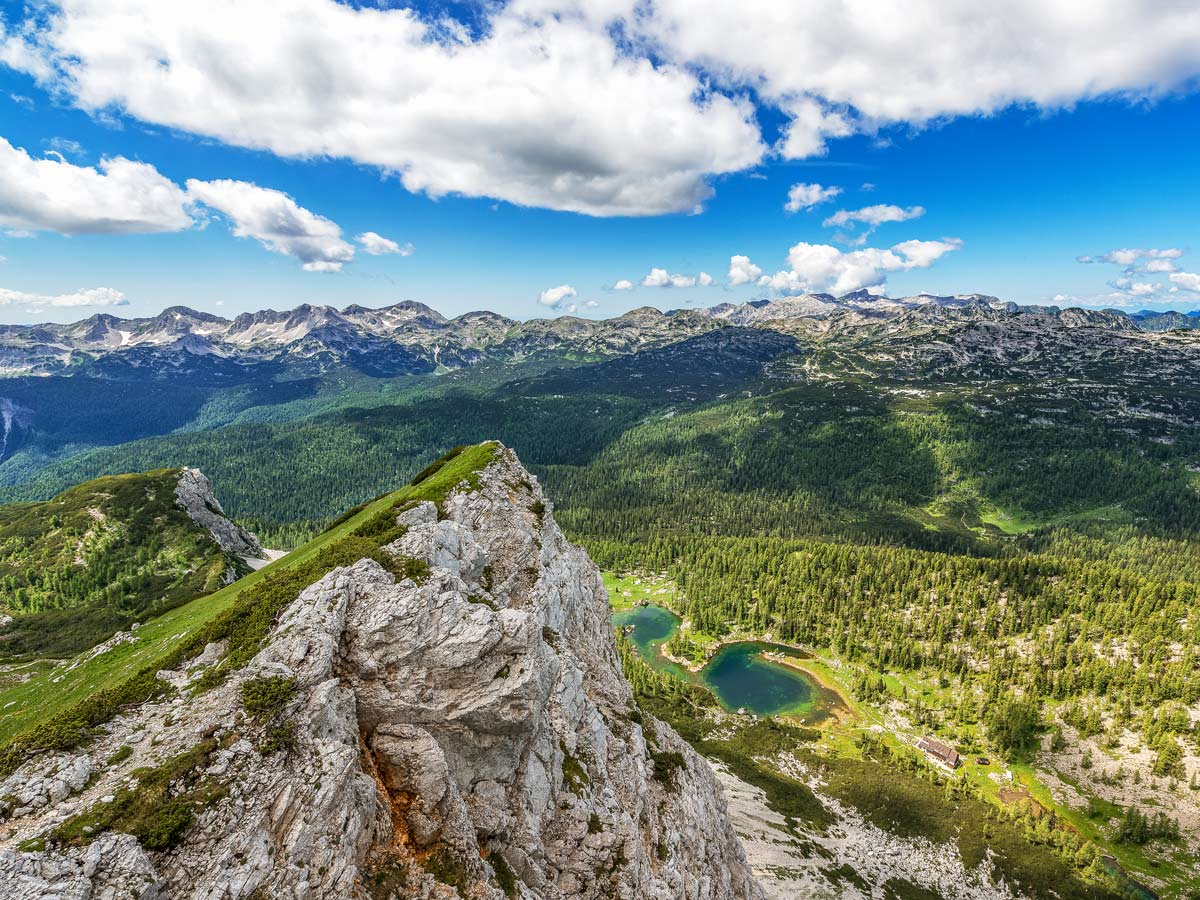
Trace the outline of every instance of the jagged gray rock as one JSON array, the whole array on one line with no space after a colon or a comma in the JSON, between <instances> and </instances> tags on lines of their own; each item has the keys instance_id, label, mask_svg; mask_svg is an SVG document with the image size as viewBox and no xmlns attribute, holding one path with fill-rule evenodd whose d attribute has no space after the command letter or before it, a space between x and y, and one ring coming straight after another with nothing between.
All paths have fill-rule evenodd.
<instances>
[{"instance_id":1,"label":"jagged gray rock","mask_svg":"<svg viewBox=\"0 0 1200 900\"><path fill-rule=\"evenodd\" d=\"M145 884L171 898L449 898L553 900L613 897L629 900L758 900L762 896L728 820L720 787L708 766L668 727L635 711L631 689L621 673L602 580L584 551L566 542L538 485L509 450L501 450L472 489L464 483L438 507L425 503L399 513L407 532L388 550L426 561L429 573L418 581L397 578L372 559L332 571L285 608L260 653L226 685L182 700L149 704L114 724L92 752L98 757L125 743L135 748L129 761L104 770L82 798L17 819L2 847L43 832L86 803L113 792L133 767L177 754L209 735L219 740L204 775L225 794L203 809L178 849L149 855L150 879L130 860L127 842L31 854L0 852L0 896L30 870L83 873L88 854L100 855L93 872L131 872L127 886L93 879L91 896L153 896ZM272 675L294 679L295 695L277 712L293 726L294 749L286 753L254 749L254 726L241 708L240 684Z\"/></svg>"},{"instance_id":2,"label":"jagged gray rock","mask_svg":"<svg viewBox=\"0 0 1200 900\"><path fill-rule=\"evenodd\" d=\"M223 550L240 556L262 559L265 555L257 537L229 519L214 494L208 478L198 468L183 467L175 492L177 500L193 522L209 531L215 541Z\"/></svg>"},{"instance_id":3,"label":"jagged gray rock","mask_svg":"<svg viewBox=\"0 0 1200 900\"><path fill-rule=\"evenodd\" d=\"M0 883L6 900L166 900L149 857L133 836L122 834L104 834L81 853L73 856L43 853L6 854L0 862Z\"/></svg>"}]
</instances>

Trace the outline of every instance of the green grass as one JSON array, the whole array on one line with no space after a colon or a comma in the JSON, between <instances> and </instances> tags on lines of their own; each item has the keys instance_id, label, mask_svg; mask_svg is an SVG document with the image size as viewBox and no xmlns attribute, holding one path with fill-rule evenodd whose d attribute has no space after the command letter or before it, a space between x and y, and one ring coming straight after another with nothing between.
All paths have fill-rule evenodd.
<instances>
[{"instance_id":1,"label":"green grass","mask_svg":"<svg viewBox=\"0 0 1200 900\"><path fill-rule=\"evenodd\" d=\"M136 639L89 660L85 656L51 667L0 693L0 749L10 746L15 739L80 707L99 691L114 691L128 684L160 662L166 662L182 645L224 613L233 609L241 597L269 576L283 574L313 561L321 552L334 547L390 508L415 500L441 500L455 486L489 464L498 450L493 442L460 449L427 479L380 497L352 517L284 557L217 592L198 599L158 617L134 632Z\"/></svg>"},{"instance_id":2,"label":"green grass","mask_svg":"<svg viewBox=\"0 0 1200 900\"><path fill-rule=\"evenodd\" d=\"M642 601L672 609L679 589L673 580L661 576L632 573L618 574L611 572L603 572L603 579L612 609L619 612L632 608Z\"/></svg>"},{"instance_id":3,"label":"green grass","mask_svg":"<svg viewBox=\"0 0 1200 900\"><path fill-rule=\"evenodd\" d=\"M1090 508L1079 511L1047 516L1038 516L1018 511L1008 511L994 509L980 514L981 521L997 528L1009 535L1024 534L1045 526L1057 526L1098 521L1121 522L1128 521L1130 517L1118 504Z\"/></svg>"},{"instance_id":4,"label":"green grass","mask_svg":"<svg viewBox=\"0 0 1200 900\"><path fill-rule=\"evenodd\" d=\"M141 768L132 773L137 783L119 788L110 803L99 802L66 820L44 836L44 840L55 845L86 845L107 830L133 834L146 849L166 850L178 845L194 820L196 812L225 796L225 788L214 780L204 778L202 774L218 744L209 739L155 768Z\"/></svg>"},{"instance_id":5,"label":"green grass","mask_svg":"<svg viewBox=\"0 0 1200 900\"><path fill-rule=\"evenodd\" d=\"M65 658L80 653L137 621L144 621L220 588L228 568L241 573L248 568L213 542L207 530L191 521L174 496L181 470L177 468L99 478L71 488L48 501L0 506L0 609L16 617L0 638L0 655L14 659Z\"/></svg>"}]
</instances>

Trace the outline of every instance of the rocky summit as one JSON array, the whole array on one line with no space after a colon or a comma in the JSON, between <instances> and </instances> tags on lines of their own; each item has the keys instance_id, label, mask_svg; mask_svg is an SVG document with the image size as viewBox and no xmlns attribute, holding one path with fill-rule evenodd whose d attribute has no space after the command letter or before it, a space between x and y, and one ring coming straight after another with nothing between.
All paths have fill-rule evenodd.
<instances>
[{"instance_id":1,"label":"rocky summit","mask_svg":"<svg viewBox=\"0 0 1200 900\"><path fill-rule=\"evenodd\" d=\"M440 502L420 501L393 511L383 555L335 568L286 604L254 656L219 680L206 678L229 649L217 642L157 678L175 689L120 713L80 750L34 755L0 783L0 896L7 898L446 898L680 898L708 900L761 897L727 815L722 792L710 768L675 732L638 708L620 666L600 572L584 552L566 541L538 484L510 450L497 446L488 465L453 486Z\"/></svg>"}]
</instances>

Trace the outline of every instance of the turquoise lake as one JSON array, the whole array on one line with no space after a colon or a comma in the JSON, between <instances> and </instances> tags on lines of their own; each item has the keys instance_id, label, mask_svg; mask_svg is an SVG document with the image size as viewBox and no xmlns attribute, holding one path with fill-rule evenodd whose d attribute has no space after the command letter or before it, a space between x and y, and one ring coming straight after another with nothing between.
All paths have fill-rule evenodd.
<instances>
[{"instance_id":1,"label":"turquoise lake","mask_svg":"<svg viewBox=\"0 0 1200 900\"><path fill-rule=\"evenodd\" d=\"M679 619L667 609L649 604L613 614L614 625L629 628L628 635L644 659L656 669L693 683L701 684L711 690L725 708L731 711L742 709L757 715L790 715L802 718L811 723L827 717L840 698L804 673L764 656L768 651L803 659L805 654L783 646L750 641L727 644L720 649L698 673L694 674L661 656L661 645L674 634L679 626Z\"/></svg>"}]
</instances>

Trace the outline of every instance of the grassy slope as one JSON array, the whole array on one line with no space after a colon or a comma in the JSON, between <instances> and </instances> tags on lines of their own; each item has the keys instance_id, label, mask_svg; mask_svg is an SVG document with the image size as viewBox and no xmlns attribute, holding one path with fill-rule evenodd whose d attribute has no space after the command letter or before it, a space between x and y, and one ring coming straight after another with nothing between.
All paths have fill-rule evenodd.
<instances>
[{"instance_id":1,"label":"grassy slope","mask_svg":"<svg viewBox=\"0 0 1200 900\"><path fill-rule=\"evenodd\" d=\"M0 748L10 743L16 736L67 711L100 690L115 688L157 660L166 658L189 637L236 604L247 590L272 574L298 567L349 535L389 507L413 499L437 499L490 461L496 445L482 444L466 450L424 480L378 498L342 522L295 551L223 589L171 611L137 630L135 641L121 645L92 659L84 656L40 671L28 680L0 692Z\"/></svg>"},{"instance_id":2,"label":"grassy slope","mask_svg":"<svg viewBox=\"0 0 1200 900\"><path fill-rule=\"evenodd\" d=\"M46 502L0 507L0 608L19 618L0 641L0 654L66 656L82 651L130 623L216 590L231 562L205 529L193 523L174 498L179 469L164 469L143 473L103 477L68 489Z\"/></svg>"}]
</instances>

